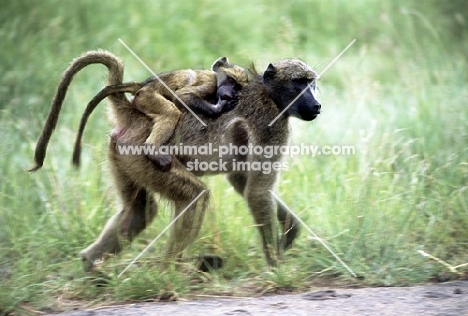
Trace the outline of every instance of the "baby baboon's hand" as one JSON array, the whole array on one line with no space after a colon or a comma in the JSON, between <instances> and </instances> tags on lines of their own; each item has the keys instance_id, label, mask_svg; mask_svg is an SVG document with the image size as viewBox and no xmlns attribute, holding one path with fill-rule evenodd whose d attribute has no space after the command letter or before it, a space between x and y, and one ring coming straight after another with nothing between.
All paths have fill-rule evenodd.
<instances>
[{"instance_id":1,"label":"baby baboon's hand","mask_svg":"<svg viewBox=\"0 0 468 316\"><path fill-rule=\"evenodd\" d=\"M218 115L225 111L224 110L229 101L226 100L219 100L216 106L211 114L216 115Z\"/></svg>"},{"instance_id":2,"label":"baby baboon's hand","mask_svg":"<svg viewBox=\"0 0 468 316\"><path fill-rule=\"evenodd\" d=\"M223 106L222 113L224 113L228 112L232 110L236 107L238 102L238 98L232 98L234 99L227 100L223 100L224 103L225 101L225 105Z\"/></svg>"}]
</instances>

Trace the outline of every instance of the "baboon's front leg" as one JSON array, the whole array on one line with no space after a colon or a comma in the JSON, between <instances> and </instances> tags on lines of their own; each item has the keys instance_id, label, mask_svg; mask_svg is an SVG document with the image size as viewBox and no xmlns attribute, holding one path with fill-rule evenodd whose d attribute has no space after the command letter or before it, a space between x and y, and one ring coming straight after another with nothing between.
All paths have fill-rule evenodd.
<instances>
[{"instance_id":1,"label":"baboon's front leg","mask_svg":"<svg viewBox=\"0 0 468 316\"><path fill-rule=\"evenodd\" d=\"M278 236L274 216L276 205L275 201L269 190L273 189L276 178L276 175L272 174L264 174L260 172L254 172L249 172L244 192L244 196L248 204L250 210L258 227L261 236L264 254L269 265L273 266L277 266L277 252Z\"/></svg>"},{"instance_id":2,"label":"baboon's front leg","mask_svg":"<svg viewBox=\"0 0 468 316\"><path fill-rule=\"evenodd\" d=\"M295 217L281 204L277 202L277 218L281 226L282 231L282 235L281 237L279 246L284 250L288 249L291 247L294 240L297 236L299 232L299 223Z\"/></svg>"},{"instance_id":3,"label":"baboon's front leg","mask_svg":"<svg viewBox=\"0 0 468 316\"><path fill-rule=\"evenodd\" d=\"M281 226L282 232L282 236L279 245L284 250L290 248L294 240L297 236L299 231L299 226L297 220L291 215L287 209L283 207L284 206L277 202L277 218ZM247 181L247 174L243 173L230 173L227 178L230 183L239 194L243 196L245 189Z\"/></svg>"}]
</instances>

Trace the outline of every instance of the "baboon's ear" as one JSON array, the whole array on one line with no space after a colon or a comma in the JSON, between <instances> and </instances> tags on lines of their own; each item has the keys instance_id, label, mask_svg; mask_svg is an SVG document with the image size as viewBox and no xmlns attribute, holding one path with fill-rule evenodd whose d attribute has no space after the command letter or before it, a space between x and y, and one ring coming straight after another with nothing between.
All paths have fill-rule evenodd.
<instances>
[{"instance_id":1,"label":"baboon's ear","mask_svg":"<svg viewBox=\"0 0 468 316\"><path fill-rule=\"evenodd\" d=\"M216 60L213 64L211 68L213 72L214 71L216 72L218 71L220 67L227 67L229 64L228 58L226 57L220 57L220 58Z\"/></svg>"},{"instance_id":2,"label":"baboon's ear","mask_svg":"<svg viewBox=\"0 0 468 316\"><path fill-rule=\"evenodd\" d=\"M264 72L263 77L263 79L272 79L275 75L277 71L276 67L272 64L270 63Z\"/></svg>"}]
</instances>

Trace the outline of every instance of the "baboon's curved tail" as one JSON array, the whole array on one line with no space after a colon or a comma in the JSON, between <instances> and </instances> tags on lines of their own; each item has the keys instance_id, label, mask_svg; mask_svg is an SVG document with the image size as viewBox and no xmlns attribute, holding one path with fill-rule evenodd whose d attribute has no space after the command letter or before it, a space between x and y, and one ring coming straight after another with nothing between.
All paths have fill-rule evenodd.
<instances>
[{"instance_id":1,"label":"baboon's curved tail","mask_svg":"<svg viewBox=\"0 0 468 316\"><path fill-rule=\"evenodd\" d=\"M35 165L26 171L33 172L41 168L46 155L47 148L51 135L56 127L61 108L69 86L74 76L82 69L91 64L103 64L109 69L108 80L108 85L117 85L122 83L123 79L124 67L122 61L116 56L109 52L102 50L95 51L90 51L73 60L69 67L65 71L58 85L56 94L55 94L49 114L41 134L37 142L34 157ZM114 97L117 101L126 99L124 92L109 96L112 100Z\"/></svg>"},{"instance_id":2,"label":"baboon's curved tail","mask_svg":"<svg viewBox=\"0 0 468 316\"><path fill-rule=\"evenodd\" d=\"M94 110L101 101L106 97L113 98L125 92L135 94L138 90L142 88L144 84L137 82L122 83L124 84L111 85L104 88L89 102L82 116L80 123L79 129L75 141L72 162L75 167L79 167L80 163L81 143L82 138L87 121L89 117Z\"/></svg>"}]
</instances>

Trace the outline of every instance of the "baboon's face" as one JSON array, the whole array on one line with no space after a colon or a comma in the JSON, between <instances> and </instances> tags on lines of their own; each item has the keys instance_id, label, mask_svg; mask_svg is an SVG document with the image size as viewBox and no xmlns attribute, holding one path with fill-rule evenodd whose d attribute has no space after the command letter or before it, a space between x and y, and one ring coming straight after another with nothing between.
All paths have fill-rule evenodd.
<instances>
[{"instance_id":1,"label":"baboon's face","mask_svg":"<svg viewBox=\"0 0 468 316\"><path fill-rule=\"evenodd\" d=\"M316 98L316 85L315 81L317 74L301 61L297 60L283 60L277 63L269 65L263 75L264 84L269 94L280 110L288 107L287 113L292 116L308 121L315 119L321 113L321 105Z\"/></svg>"},{"instance_id":2,"label":"baboon's face","mask_svg":"<svg viewBox=\"0 0 468 316\"><path fill-rule=\"evenodd\" d=\"M303 78L305 79L293 80L292 84L294 88L296 96L304 91L304 93L300 96L298 100L294 101L293 105L288 109L289 114L302 119L308 121L314 120L321 112L321 105L316 98L316 82L311 80ZM293 94L289 97L291 97L295 94Z\"/></svg>"},{"instance_id":3,"label":"baboon's face","mask_svg":"<svg viewBox=\"0 0 468 316\"><path fill-rule=\"evenodd\" d=\"M247 85L248 79L247 71L240 67L236 65L231 65L228 67L221 67L217 68L215 72L217 79L217 97L222 100L230 100L234 99L243 86Z\"/></svg>"},{"instance_id":4,"label":"baboon's face","mask_svg":"<svg viewBox=\"0 0 468 316\"><path fill-rule=\"evenodd\" d=\"M241 88L241 86L232 78L228 76L224 76L224 78L219 81L217 85L217 95L218 99L223 100L233 100L235 97L237 93Z\"/></svg>"}]
</instances>

